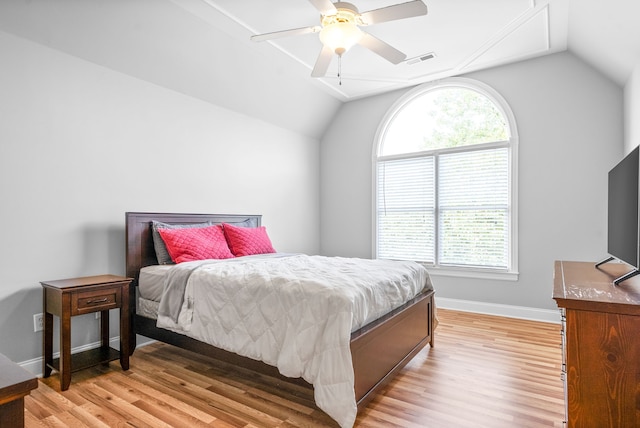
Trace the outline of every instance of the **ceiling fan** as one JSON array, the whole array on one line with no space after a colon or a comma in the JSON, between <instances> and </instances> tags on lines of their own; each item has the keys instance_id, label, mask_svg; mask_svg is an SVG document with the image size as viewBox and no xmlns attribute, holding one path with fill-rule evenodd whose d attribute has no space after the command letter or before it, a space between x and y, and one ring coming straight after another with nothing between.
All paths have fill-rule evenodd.
<instances>
[{"instance_id":1,"label":"ceiling fan","mask_svg":"<svg viewBox=\"0 0 640 428\"><path fill-rule=\"evenodd\" d=\"M311 74L312 77L321 77L325 75L330 64L334 53L340 58L348 49L357 43L365 47L394 64L398 64L406 59L405 54L383 41L360 29L361 27L396 20L419 16L427 14L427 7L422 0L416 0L360 13L354 4L343 2L333 3L329 0L308 0L321 13L320 25L292 29L250 36L252 41L261 41L312 33L318 33L323 46Z\"/></svg>"}]
</instances>

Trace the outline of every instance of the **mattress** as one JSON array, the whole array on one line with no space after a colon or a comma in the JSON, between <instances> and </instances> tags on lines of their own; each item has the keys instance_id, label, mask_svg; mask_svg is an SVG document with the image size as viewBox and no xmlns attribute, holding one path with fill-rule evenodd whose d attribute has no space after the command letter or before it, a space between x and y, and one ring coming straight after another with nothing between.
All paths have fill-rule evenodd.
<instances>
[{"instance_id":1,"label":"mattress","mask_svg":"<svg viewBox=\"0 0 640 428\"><path fill-rule=\"evenodd\" d=\"M154 265L150 266L144 267L140 270L138 285L138 296L140 298L154 302L159 302L163 292L166 274L175 266L173 265Z\"/></svg>"},{"instance_id":2,"label":"mattress","mask_svg":"<svg viewBox=\"0 0 640 428\"><path fill-rule=\"evenodd\" d=\"M138 297L136 311L137 315L152 319L157 319L158 314L159 302L142 298L143 297Z\"/></svg>"},{"instance_id":3,"label":"mattress","mask_svg":"<svg viewBox=\"0 0 640 428\"><path fill-rule=\"evenodd\" d=\"M151 266L143 267L140 271L138 286L136 313L147 318L157 319L159 304L164 288L166 275L174 265L153 265Z\"/></svg>"}]
</instances>

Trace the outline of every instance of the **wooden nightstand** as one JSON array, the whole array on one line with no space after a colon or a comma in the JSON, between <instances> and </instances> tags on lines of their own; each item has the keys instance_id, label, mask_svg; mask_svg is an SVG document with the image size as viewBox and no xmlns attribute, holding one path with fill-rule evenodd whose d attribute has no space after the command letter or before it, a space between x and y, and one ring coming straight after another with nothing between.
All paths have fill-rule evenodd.
<instances>
[{"instance_id":1,"label":"wooden nightstand","mask_svg":"<svg viewBox=\"0 0 640 428\"><path fill-rule=\"evenodd\" d=\"M43 314L44 318L43 345L44 350L43 377L50 376L52 369L58 370L60 377L60 387L63 391L68 389L71 381L71 372L119 359L123 370L129 370L129 334L130 330L129 313L129 285L133 279L114 275L93 276L41 282L43 289ZM71 316L101 312L101 347L71 355ZM120 308L120 351L109 347L109 310ZM60 358L53 359L53 314L60 318Z\"/></svg>"}]
</instances>

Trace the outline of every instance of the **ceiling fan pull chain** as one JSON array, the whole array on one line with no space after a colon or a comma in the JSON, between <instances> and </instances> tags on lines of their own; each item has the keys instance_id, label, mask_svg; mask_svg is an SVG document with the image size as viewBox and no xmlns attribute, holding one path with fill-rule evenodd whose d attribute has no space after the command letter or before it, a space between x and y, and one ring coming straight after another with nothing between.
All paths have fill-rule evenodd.
<instances>
[{"instance_id":1,"label":"ceiling fan pull chain","mask_svg":"<svg viewBox=\"0 0 640 428\"><path fill-rule=\"evenodd\" d=\"M342 57L340 54L338 57L338 77L337 75L340 87L342 84L341 67Z\"/></svg>"}]
</instances>

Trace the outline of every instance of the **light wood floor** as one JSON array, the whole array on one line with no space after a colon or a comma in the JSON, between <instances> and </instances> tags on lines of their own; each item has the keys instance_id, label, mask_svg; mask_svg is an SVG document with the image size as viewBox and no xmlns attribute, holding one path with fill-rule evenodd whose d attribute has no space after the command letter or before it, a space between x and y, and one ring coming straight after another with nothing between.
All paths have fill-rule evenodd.
<instances>
[{"instance_id":1,"label":"light wood floor","mask_svg":"<svg viewBox=\"0 0 640 428\"><path fill-rule=\"evenodd\" d=\"M356 427L491 427L562 427L564 413L559 325L466 313L440 309L438 314L440 323L436 331L435 348L426 348L416 356L394 381L360 413L356 423ZM311 391L295 385L281 382L247 371L243 371L168 345L155 344L137 349L130 361L130 370L123 373L117 362L73 374L70 390L60 392L57 374L39 382L39 386L25 401L25 422L27 427L275 427L336 427L335 423L313 405Z\"/></svg>"}]
</instances>

